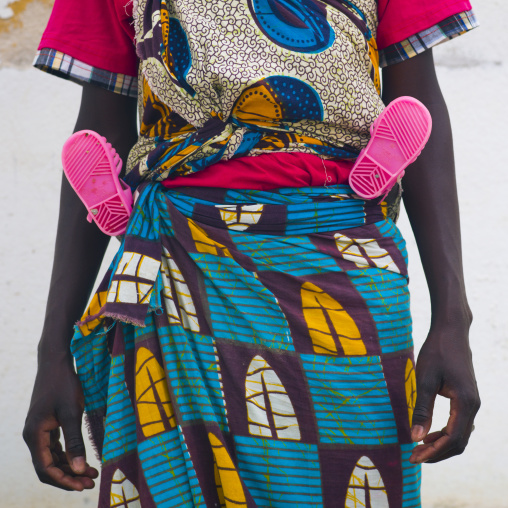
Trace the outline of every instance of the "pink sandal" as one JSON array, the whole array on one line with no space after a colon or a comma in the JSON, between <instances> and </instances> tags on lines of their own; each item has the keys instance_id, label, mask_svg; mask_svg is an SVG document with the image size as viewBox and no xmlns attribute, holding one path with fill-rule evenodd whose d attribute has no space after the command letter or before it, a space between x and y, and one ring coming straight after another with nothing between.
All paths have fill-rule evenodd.
<instances>
[{"instance_id":1,"label":"pink sandal","mask_svg":"<svg viewBox=\"0 0 508 508\"><path fill-rule=\"evenodd\" d=\"M394 100L386 107L370 128L371 138L368 144L360 153L349 176L349 185L357 195L365 199L372 199L388 193L398 180L402 178L408 165L415 161L424 147L430 136L432 124L431 116L426 107L415 98L404 96Z\"/></svg>"},{"instance_id":2,"label":"pink sandal","mask_svg":"<svg viewBox=\"0 0 508 508\"><path fill-rule=\"evenodd\" d=\"M62 152L62 160L64 172L69 182L89 212L87 218L89 222L95 221L100 230L109 236L116 236L124 233L132 210L133 199L131 189L119 177L122 165L122 161L110 143L96 132L89 130L83 130L73 134L65 143Z\"/></svg>"}]
</instances>

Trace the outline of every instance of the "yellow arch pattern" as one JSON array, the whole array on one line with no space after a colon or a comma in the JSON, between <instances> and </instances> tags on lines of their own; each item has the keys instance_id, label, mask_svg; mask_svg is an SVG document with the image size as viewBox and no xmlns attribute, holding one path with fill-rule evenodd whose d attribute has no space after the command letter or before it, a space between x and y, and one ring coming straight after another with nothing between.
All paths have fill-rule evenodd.
<instances>
[{"instance_id":1,"label":"yellow arch pattern","mask_svg":"<svg viewBox=\"0 0 508 508\"><path fill-rule=\"evenodd\" d=\"M416 390L416 378L414 366L412 361L408 358L406 365L405 374L405 388L409 421L409 425L411 426L416 400L417 391Z\"/></svg>"},{"instance_id":2,"label":"yellow arch pattern","mask_svg":"<svg viewBox=\"0 0 508 508\"><path fill-rule=\"evenodd\" d=\"M162 296L163 296L169 323L172 324L180 324L186 329L196 332L200 331L199 321L190 290L179 267L173 259L169 251L163 245L163 251L161 261L161 274L163 285ZM171 285L173 280L174 294Z\"/></svg>"},{"instance_id":3,"label":"yellow arch pattern","mask_svg":"<svg viewBox=\"0 0 508 508\"><path fill-rule=\"evenodd\" d=\"M247 508L247 504L245 495L240 478L232 460L225 447L217 437L213 433L209 432L208 437L211 444L216 466L216 481L219 497L226 508Z\"/></svg>"},{"instance_id":4,"label":"yellow arch pattern","mask_svg":"<svg viewBox=\"0 0 508 508\"><path fill-rule=\"evenodd\" d=\"M161 0L161 9L160 13L163 42L165 48L169 48L169 14L167 9L167 5L165 0Z\"/></svg>"},{"instance_id":5,"label":"yellow arch pattern","mask_svg":"<svg viewBox=\"0 0 508 508\"><path fill-rule=\"evenodd\" d=\"M110 499L110 508L141 508L140 497L139 493L135 486L128 480L120 469L117 469L114 474L111 484Z\"/></svg>"},{"instance_id":6,"label":"yellow arch pattern","mask_svg":"<svg viewBox=\"0 0 508 508\"><path fill-rule=\"evenodd\" d=\"M99 315L102 308L106 303L108 291L107 290L95 293L91 301L89 306L81 318L81 322L86 321L84 320L93 316L98 316L98 317L84 324L78 326L80 331L85 338L87 336L99 326L103 319Z\"/></svg>"},{"instance_id":7,"label":"yellow arch pattern","mask_svg":"<svg viewBox=\"0 0 508 508\"><path fill-rule=\"evenodd\" d=\"M142 347L137 351L136 362L136 372L135 381L136 401L139 423L146 438L160 433L166 430L162 414L157 403L157 397L163 408L166 417L169 422L171 428L176 427L175 419L166 380L165 372L151 351L146 348Z\"/></svg>"},{"instance_id":8,"label":"yellow arch pattern","mask_svg":"<svg viewBox=\"0 0 508 508\"><path fill-rule=\"evenodd\" d=\"M220 507L220 508L224 508L226 507L226 503L222 486L220 478L219 471L215 457L214 458L214 474L215 482L219 499Z\"/></svg>"},{"instance_id":9,"label":"yellow arch pattern","mask_svg":"<svg viewBox=\"0 0 508 508\"><path fill-rule=\"evenodd\" d=\"M346 499L345 508L357 508L369 506L372 508L389 508L388 498L385 485L379 471L368 457L363 456L357 462L350 478Z\"/></svg>"},{"instance_id":10,"label":"yellow arch pattern","mask_svg":"<svg viewBox=\"0 0 508 508\"><path fill-rule=\"evenodd\" d=\"M199 227L191 218L187 218L190 230L198 252L207 253L217 256L233 258L225 246L210 238L203 228Z\"/></svg>"},{"instance_id":11,"label":"yellow arch pattern","mask_svg":"<svg viewBox=\"0 0 508 508\"><path fill-rule=\"evenodd\" d=\"M315 353L320 354L337 355L338 353L334 337L336 335L346 355L365 355L367 351L357 326L354 321L344 308L333 298L313 283L305 282L301 288L301 294L303 314L307 324ZM327 322L327 315L334 330L332 330Z\"/></svg>"}]
</instances>

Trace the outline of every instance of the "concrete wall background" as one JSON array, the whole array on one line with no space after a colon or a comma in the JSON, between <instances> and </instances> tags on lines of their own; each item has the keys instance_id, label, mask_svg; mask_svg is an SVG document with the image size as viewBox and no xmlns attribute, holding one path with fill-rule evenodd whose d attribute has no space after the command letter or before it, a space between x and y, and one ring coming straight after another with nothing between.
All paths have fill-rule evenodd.
<instances>
[{"instance_id":1,"label":"concrete wall background","mask_svg":"<svg viewBox=\"0 0 508 508\"><path fill-rule=\"evenodd\" d=\"M8 26L0 19L0 171L2 184L0 188L0 262L1 322L0 359L0 439L3 449L0 460L0 505L7 508L92 507L96 505L97 490L83 494L66 493L40 484L32 470L30 459L20 434L29 400L36 367L36 346L41 329L51 266L61 172L60 148L72 130L79 106L80 87L32 69L28 64L49 11L45 2L31 4ZM476 420L476 430L464 455L436 465L424 465L423 498L425 508L508 508L508 498L504 493L508 480L505 464L508 448L504 425L508 412L505 390L508 380L508 313L505 309L505 289L508 279L503 253L508 251L508 209L505 205L508 186L506 119L508 71L504 52L508 42L504 26L508 13L508 4L500 0L477 0L475 9L482 25L480 29L435 49L439 78L449 108L453 126L462 218L464 259L470 303L475 316L471 341L483 406ZM430 315L425 283L415 244L405 215L398 224L408 240L415 342L418 349L425 337ZM435 418L435 429L444 426L448 409L445 401L438 401Z\"/></svg>"}]
</instances>

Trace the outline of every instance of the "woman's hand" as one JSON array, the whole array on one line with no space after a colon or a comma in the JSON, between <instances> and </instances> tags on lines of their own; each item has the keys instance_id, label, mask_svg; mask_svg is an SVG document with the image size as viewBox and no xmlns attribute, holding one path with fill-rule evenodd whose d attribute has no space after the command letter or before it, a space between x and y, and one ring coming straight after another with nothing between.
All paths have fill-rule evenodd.
<instances>
[{"instance_id":1,"label":"woman's hand","mask_svg":"<svg viewBox=\"0 0 508 508\"><path fill-rule=\"evenodd\" d=\"M412 423L412 439L416 442L423 441L423 443L415 448L410 459L411 463L437 462L462 453L466 446L473 428L474 418L480 407L480 400L472 363L472 357L467 338L469 330L470 320L466 319L458 319L453 324L433 326L419 354L416 366L417 396ZM436 394L450 399L450 415L446 426L440 431L429 433L432 422L433 410Z\"/></svg>"},{"instance_id":2,"label":"woman's hand","mask_svg":"<svg viewBox=\"0 0 508 508\"><path fill-rule=\"evenodd\" d=\"M30 450L35 470L41 482L66 490L80 491L94 487L94 480L98 475L98 471L86 464L86 454L81 429L83 410L83 395L80 383L69 358L63 359L54 358L49 362L40 362L29 409L23 432L23 437ZM65 451L60 441L60 426L62 430L65 444Z\"/></svg>"}]
</instances>

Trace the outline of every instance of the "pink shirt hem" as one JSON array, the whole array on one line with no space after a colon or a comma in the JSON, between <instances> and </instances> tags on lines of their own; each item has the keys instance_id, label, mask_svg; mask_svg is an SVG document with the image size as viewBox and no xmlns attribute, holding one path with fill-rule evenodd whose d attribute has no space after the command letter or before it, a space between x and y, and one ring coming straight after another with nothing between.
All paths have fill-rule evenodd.
<instances>
[{"instance_id":1,"label":"pink shirt hem","mask_svg":"<svg viewBox=\"0 0 508 508\"><path fill-rule=\"evenodd\" d=\"M411 3L406 0L380 0L379 10L380 14L377 36L377 44L379 51L391 45L402 41L415 34L430 28L446 18L459 13L471 10L471 5L469 1L461 0L453 2L445 2L437 0L418 0L418 2ZM383 9L383 3L386 4Z\"/></svg>"},{"instance_id":2,"label":"pink shirt hem","mask_svg":"<svg viewBox=\"0 0 508 508\"><path fill-rule=\"evenodd\" d=\"M260 190L268 190L287 187L306 187L332 185L347 184L353 162L341 160L323 160L317 155L302 153L296 153L276 152L257 156L242 157L216 163L196 173L163 181L162 185L168 188L192 186L239 189Z\"/></svg>"}]
</instances>

